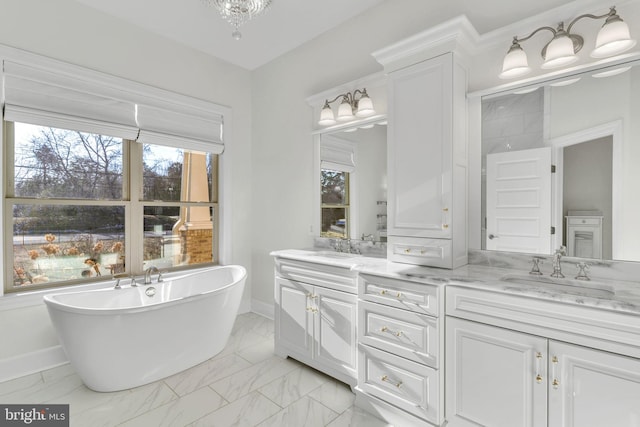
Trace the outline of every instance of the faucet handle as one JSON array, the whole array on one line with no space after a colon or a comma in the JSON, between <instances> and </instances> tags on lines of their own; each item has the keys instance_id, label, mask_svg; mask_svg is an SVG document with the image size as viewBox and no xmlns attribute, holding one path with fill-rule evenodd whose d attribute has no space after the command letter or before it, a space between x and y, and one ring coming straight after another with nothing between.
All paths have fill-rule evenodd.
<instances>
[{"instance_id":1,"label":"faucet handle","mask_svg":"<svg viewBox=\"0 0 640 427\"><path fill-rule=\"evenodd\" d=\"M578 271L577 277L576 275L575 279L578 280L583 280L587 281L591 280L588 276L588 272L591 264L584 262L580 262L576 264Z\"/></svg>"},{"instance_id":2,"label":"faucet handle","mask_svg":"<svg viewBox=\"0 0 640 427\"><path fill-rule=\"evenodd\" d=\"M544 274L540 271L540 265L543 264L543 258L541 257L533 257L532 260L532 268L530 272L528 273L531 275L540 275Z\"/></svg>"},{"instance_id":3,"label":"faucet handle","mask_svg":"<svg viewBox=\"0 0 640 427\"><path fill-rule=\"evenodd\" d=\"M157 283L163 282L163 274L165 274L169 272L169 270L167 269L160 269L158 272Z\"/></svg>"}]
</instances>

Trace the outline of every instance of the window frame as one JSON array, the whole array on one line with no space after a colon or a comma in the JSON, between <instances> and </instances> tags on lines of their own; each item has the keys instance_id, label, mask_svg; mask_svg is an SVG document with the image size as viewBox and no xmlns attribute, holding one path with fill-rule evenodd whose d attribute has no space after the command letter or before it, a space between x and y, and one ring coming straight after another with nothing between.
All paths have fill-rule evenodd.
<instances>
[{"instance_id":1,"label":"window frame","mask_svg":"<svg viewBox=\"0 0 640 427\"><path fill-rule=\"evenodd\" d=\"M211 266L220 264L219 235L220 221L218 197L219 191L219 155L212 154L212 179L210 191L211 197L209 202L194 202L147 200L143 199L143 144L123 138L122 143L122 198L113 200L95 199L56 198L41 199L32 197L15 197L15 165L13 161L15 154L14 122L3 121L4 173L5 180L3 210L5 221L3 228L5 236L12 236L4 239L3 261L14 266L13 223L13 205L93 206L115 206L124 208L124 235L125 245L124 250L126 273L141 274L147 261L144 260L144 208L148 206L161 207L210 207L213 211L212 262L189 265L171 266L170 271L176 271ZM13 287L13 269L5 268L3 293L7 294L97 282L104 281L104 276L71 280L67 281L28 285L24 287Z\"/></svg>"},{"instance_id":2,"label":"window frame","mask_svg":"<svg viewBox=\"0 0 640 427\"><path fill-rule=\"evenodd\" d=\"M226 165L232 162L233 119L232 108L219 104L170 91L42 56L0 44L0 61L10 61L28 67L36 73L43 71L55 81L63 82L67 87L82 93L108 97L112 96L132 106L142 103L158 111L165 111L193 118L193 123L202 131L213 115L220 125L220 134L213 133L218 142L213 144L218 153L224 152L226 156L218 158L217 207L214 211L214 239L218 265L228 263L231 252L232 216L231 210L230 189L226 188L231 182L231 170ZM6 292L6 288L13 288L13 275L8 281L6 273L2 278L4 283L0 288L0 310L24 306L37 305L42 303L41 294L35 286L12 292ZM7 157L13 158L13 152L6 148L4 114L0 119L0 140L2 147L0 162L5 172L0 173L0 187L6 196L6 188L13 185L13 176L6 172ZM7 207L18 199L9 201L3 196L0 212L0 222L4 232L13 229L12 214ZM7 266L7 245L12 243L12 239L5 239L0 248L0 267L4 272L12 272L13 259L9 260L12 264ZM209 146L197 135L211 135L211 133L197 133L185 135L185 142L198 144L202 147ZM132 221L134 213L129 205L125 209L125 221L129 230L138 226ZM56 287L65 290L73 283L64 283L57 282L46 289L48 293L56 292ZM82 280L90 289L110 286L102 276L102 284ZM125 201L108 201L123 205L130 204L131 195L127 193ZM132 251L133 240L125 246L125 251ZM88 204L99 204L105 201L90 200ZM202 264L183 267L192 269L202 267ZM51 117L64 120L64 117L51 113ZM89 122L81 117L76 117L80 123ZM6 95L7 89L3 86L0 91ZM47 202L57 203L56 199L47 199ZM129 166L130 161L123 163L123 168ZM1 75L6 76L6 70L0 70ZM168 138L167 142L174 142L176 138ZM74 203L82 204L85 202L74 200ZM181 131L172 135L180 137ZM184 129L188 134L192 128ZM142 271L132 271L134 275ZM143 225L141 216L139 226ZM103 123L110 129L108 122ZM121 128L115 123L114 128ZM51 126L63 128L67 126ZM94 132L106 134L110 132Z\"/></svg>"}]
</instances>

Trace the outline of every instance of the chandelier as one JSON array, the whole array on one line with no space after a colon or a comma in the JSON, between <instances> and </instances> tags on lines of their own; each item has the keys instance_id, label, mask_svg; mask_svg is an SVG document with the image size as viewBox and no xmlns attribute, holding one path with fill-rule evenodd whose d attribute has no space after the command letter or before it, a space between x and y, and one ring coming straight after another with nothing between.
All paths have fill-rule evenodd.
<instances>
[{"instance_id":1,"label":"chandelier","mask_svg":"<svg viewBox=\"0 0 640 427\"><path fill-rule=\"evenodd\" d=\"M272 0L208 0L209 3L216 7L223 19L229 22L234 28L232 35L236 40L240 40L242 36L238 28L245 23L261 13L270 6Z\"/></svg>"}]
</instances>

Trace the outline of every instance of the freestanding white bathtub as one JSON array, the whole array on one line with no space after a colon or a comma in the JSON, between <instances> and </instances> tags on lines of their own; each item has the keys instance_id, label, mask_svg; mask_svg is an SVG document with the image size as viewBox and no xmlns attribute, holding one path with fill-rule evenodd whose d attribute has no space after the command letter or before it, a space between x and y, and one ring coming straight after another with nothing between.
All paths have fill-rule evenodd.
<instances>
[{"instance_id":1,"label":"freestanding white bathtub","mask_svg":"<svg viewBox=\"0 0 640 427\"><path fill-rule=\"evenodd\" d=\"M92 390L106 392L128 389L149 383L179 372L213 357L225 347L237 314L246 278L246 270L240 266L222 266L204 269L165 279L164 282L134 287L124 286L120 289L106 289L45 295L44 300L60 342L72 366L86 385Z\"/></svg>"}]
</instances>

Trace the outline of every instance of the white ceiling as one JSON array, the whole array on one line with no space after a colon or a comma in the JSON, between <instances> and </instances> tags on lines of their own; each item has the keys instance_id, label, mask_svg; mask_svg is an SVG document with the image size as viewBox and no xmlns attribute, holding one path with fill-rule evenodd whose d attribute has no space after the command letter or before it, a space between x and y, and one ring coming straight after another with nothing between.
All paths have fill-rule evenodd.
<instances>
[{"instance_id":1,"label":"white ceiling","mask_svg":"<svg viewBox=\"0 0 640 427\"><path fill-rule=\"evenodd\" d=\"M252 70L287 52L383 1L384 0L323 0L319 1L297 0L274 0L266 13L257 17L239 29L243 36L239 41L230 37L234 27L221 19L217 11L204 0L75 0L78 2L138 26L247 69Z\"/></svg>"},{"instance_id":2,"label":"white ceiling","mask_svg":"<svg viewBox=\"0 0 640 427\"><path fill-rule=\"evenodd\" d=\"M232 27L220 17L217 11L204 0L74 0L79 3L224 60L249 70L253 70L348 20L385 1L398 7L420 7L420 14L428 13L434 17L440 16L449 18L462 13L466 15L481 34L559 6L575 5L578 10L584 6L602 3L603 12L609 8L605 0L493 0L287 0L273 0L269 10L241 27L242 39L238 41L231 37Z\"/></svg>"}]
</instances>

